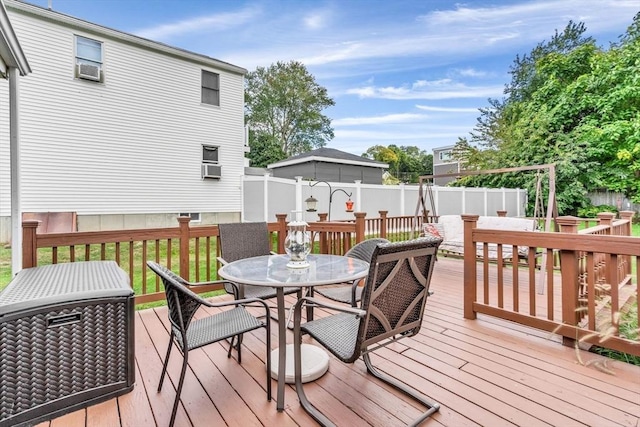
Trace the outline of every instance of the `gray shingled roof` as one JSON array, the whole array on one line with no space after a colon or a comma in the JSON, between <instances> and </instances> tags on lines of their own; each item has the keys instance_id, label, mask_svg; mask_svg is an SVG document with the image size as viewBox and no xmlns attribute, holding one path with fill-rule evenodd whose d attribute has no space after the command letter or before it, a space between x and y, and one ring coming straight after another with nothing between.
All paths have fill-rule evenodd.
<instances>
[{"instance_id":1,"label":"gray shingled roof","mask_svg":"<svg viewBox=\"0 0 640 427\"><path fill-rule=\"evenodd\" d=\"M268 165L268 168L276 168L293 164L303 163L309 161L316 161L320 160L329 161L333 160L337 163L358 163L362 164L363 162L367 166L382 168L389 168L388 164L373 160L353 154L331 148L323 147L311 151L287 158L278 162Z\"/></svg>"}]
</instances>

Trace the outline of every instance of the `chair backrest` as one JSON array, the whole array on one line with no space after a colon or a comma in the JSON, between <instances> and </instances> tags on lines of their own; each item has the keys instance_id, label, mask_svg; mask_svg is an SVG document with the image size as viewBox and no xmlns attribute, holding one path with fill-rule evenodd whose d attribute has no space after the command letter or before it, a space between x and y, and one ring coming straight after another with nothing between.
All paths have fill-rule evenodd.
<instances>
[{"instance_id":1,"label":"chair backrest","mask_svg":"<svg viewBox=\"0 0 640 427\"><path fill-rule=\"evenodd\" d=\"M165 291L169 314L169 319L180 342L181 342L195 312L201 306L200 297L186 287L186 282L182 278L163 266L151 261L147 261L147 266L160 277L163 283Z\"/></svg>"},{"instance_id":2,"label":"chair backrest","mask_svg":"<svg viewBox=\"0 0 640 427\"><path fill-rule=\"evenodd\" d=\"M237 260L256 256L269 255L271 250L271 244L269 236L268 227L266 222L248 222L244 223L234 223L218 224L221 249L220 254L225 262L232 262Z\"/></svg>"},{"instance_id":3,"label":"chair backrest","mask_svg":"<svg viewBox=\"0 0 640 427\"><path fill-rule=\"evenodd\" d=\"M399 334L406 336L414 335L419 331L422 321L438 247L443 238L429 236L408 241L380 245L375 247L370 263L370 269L362 295L361 308L366 311L366 315L360 325L357 341L358 353L374 343L385 340Z\"/></svg>"},{"instance_id":4,"label":"chair backrest","mask_svg":"<svg viewBox=\"0 0 640 427\"><path fill-rule=\"evenodd\" d=\"M359 259L368 262L370 261L373 254L374 250L378 244L384 244L389 243L389 240L382 238L371 238L360 242L355 245L345 253L345 257L346 256Z\"/></svg>"}]
</instances>

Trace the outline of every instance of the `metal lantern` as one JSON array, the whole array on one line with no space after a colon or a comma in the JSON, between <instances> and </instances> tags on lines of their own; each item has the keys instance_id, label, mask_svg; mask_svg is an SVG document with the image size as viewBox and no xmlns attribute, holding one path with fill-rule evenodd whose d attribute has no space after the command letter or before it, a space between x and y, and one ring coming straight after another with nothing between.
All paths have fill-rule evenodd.
<instances>
[{"instance_id":1,"label":"metal lantern","mask_svg":"<svg viewBox=\"0 0 640 427\"><path fill-rule=\"evenodd\" d=\"M307 207L306 211L309 212L316 212L316 208L318 200L311 195L310 197L305 200L306 205Z\"/></svg>"}]
</instances>

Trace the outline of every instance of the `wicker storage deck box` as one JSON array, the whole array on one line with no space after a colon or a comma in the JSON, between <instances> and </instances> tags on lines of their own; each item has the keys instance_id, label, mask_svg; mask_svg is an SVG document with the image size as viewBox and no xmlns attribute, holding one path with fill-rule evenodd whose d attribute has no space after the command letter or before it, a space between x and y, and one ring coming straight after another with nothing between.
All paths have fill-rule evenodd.
<instances>
[{"instance_id":1,"label":"wicker storage deck box","mask_svg":"<svg viewBox=\"0 0 640 427\"><path fill-rule=\"evenodd\" d=\"M36 267L21 271L0 295L0 427L32 424L59 416L133 390L135 377L134 364L134 299L127 274L113 261L87 261Z\"/></svg>"}]
</instances>

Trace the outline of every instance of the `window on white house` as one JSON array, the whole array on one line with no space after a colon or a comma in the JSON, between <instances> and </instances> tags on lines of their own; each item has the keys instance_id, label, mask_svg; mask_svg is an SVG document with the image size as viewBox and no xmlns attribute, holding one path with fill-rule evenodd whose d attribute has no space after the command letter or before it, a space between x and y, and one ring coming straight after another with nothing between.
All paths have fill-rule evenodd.
<instances>
[{"instance_id":1,"label":"window on white house","mask_svg":"<svg viewBox=\"0 0 640 427\"><path fill-rule=\"evenodd\" d=\"M439 159L443 161L448 161L452 159L452 152L450 151L443 151L439 153Z\"/></svg>"},{"instance_id":2,"label":"window on white house","mask_svg":"<svg viewBox=\"0 0 640 427\"><path fill-rule=\"evenodd\" d=\"M219 163L219 147L210 145L202 145L202 178L220 179L222 175L222 167Z\"/></svg>"},{"instance_id":3,"label":"window on white house","mask_svg":"<svg viewBox=\"0 0 640 427\"><path fill-rule=\"evenodd\" d=\"M202 156L202 163L218 163L219 159L219 147L215 146L207 145L203 145Z\"/></svg>"},{"instance_id":4,"label":"window on white house","mask_svg":"<svg viewBox=\"0 0 640 427\"><path fill-rule=\"evenodd\" d=\"M202 71L202 93L201 102L207 104L219 106L220 104L220 95L219 74L203 70Z\"/></svg>"},{"instance_id":5,"label":"window on white house","mask_svg":"<svg viewBox=\"0 0 640 427\"><path fill-rule=\"evenodd\" d=\"M200 213L179 213L178 217L190 217L192 223L197 222L201 222L201 217Z\"/></svg>"},{"instance_id":6,"label":"window on white house","mask_svg":"<svg viewBox=\"0 0 640 427\"><path fill-rule=\"evenodd\" d=\"M80 36L76 36L76 65L75 76L82 79L102 82L103 80L102 66L103 62L103 49L102 42L84 37Z\"/></svg>"}]
</instances>

